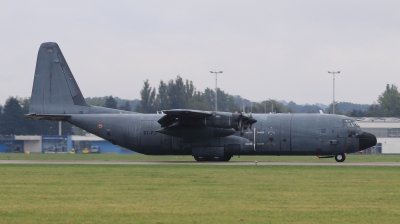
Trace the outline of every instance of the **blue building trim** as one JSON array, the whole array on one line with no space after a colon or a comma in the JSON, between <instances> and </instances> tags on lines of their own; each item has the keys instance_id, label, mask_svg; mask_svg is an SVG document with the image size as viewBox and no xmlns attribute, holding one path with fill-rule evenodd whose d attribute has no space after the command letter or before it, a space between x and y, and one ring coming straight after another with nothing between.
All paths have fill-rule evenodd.
<instances>
[{"instance_id":1,"label":"blue building trim","mask_svg":"<svg viewBox=\"0 0 400 224\"><path fill-rule=\"evenodd\" d=\"M69 135L67 137L67 152L70 152L73 147L72 137Z\"/></svg>"},{"instance_id":2,"label":"blue building trim","mask_svg":"<svg viewBox=\"0 0 400 224\"><path fill-rule=\"evenodd\" d=\"M41 138L40 152L39 150L36 152L45 153L69 153L74 146L73 136L69 135L43 135ZM91 146L98 146L100 149L100 153L130 154L135 154L137 153L113 144L112 143L102 139L98 139L94 140L93 137L89 137L86 139L81 137L75 142L88 142L86 143L82 143L88 145L86 146L89 150ZM0 136L0 153L9 152L14 152L15 143L26 141L30 140L15 140L15 136ZM77 153L81 153L81 148L78 152L76 148L75 151Z\"/></svg>"}]
</instances>

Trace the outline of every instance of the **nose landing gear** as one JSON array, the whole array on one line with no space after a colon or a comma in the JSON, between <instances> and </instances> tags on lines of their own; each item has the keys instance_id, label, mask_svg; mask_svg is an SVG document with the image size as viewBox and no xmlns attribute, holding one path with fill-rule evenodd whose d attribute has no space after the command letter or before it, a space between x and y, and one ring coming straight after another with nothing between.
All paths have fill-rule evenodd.
<instances>
[{"instance_id":1,"label":"nose landing gear","mask_svg":"<svg viewBox=\"0 0 400 224\"><path fill-rule=\"evenodd\" d=\"M344 153L340 153L340 154L331 155L327 156L323 156L317 155L317 157L321 159L322 158L330 158L334 157L337 162L342 162L344 161L346 157Z\"/></svg>"}]
</instances>

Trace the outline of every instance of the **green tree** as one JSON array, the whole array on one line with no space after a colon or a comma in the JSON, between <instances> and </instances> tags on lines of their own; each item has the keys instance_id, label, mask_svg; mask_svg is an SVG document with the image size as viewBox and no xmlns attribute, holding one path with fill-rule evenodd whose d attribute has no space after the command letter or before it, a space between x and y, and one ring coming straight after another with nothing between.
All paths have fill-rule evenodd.
<instances>
[{"instance_id":1,"label":"green tree","mask_svg":"<svg viewBox=\"0 0 400 224\"><path fill-rule=\"evenodd\" d=\"M145 113L151 113L155 112L155 108L154 107L156 92L155 93L155 88L150 87L148 80L145 80L144 83L143 87L140 93L141 95L141 99L139 104L136 108L137 113L138 112Z\"/></svg>"},{"instance_id":2,"label":"green tree","mask_svg":"<svg viewBox=\"0 0 400 224\"><path fill-rule=\"evenodd\" d=\"M27 131L26 134L33 135L46 135L50 134L50 132L54 135L58 135L58 129L59 123L58 121L40 120L33 120L25 118L22 124L21 125L25 127ZM19 102L22 107L23 114L27 114L29 110L30 102L30 98L18 98ZM62 122L62 126L61 124L62 129L61 131L62 135L66 135L73 134L72 127L72 125L66 122Z\"/></svg>"},{"instance_id":3,"label":"green tree","mask_svg":"<svg viewBox=\"0 0 400 224\"><path fill-rule=\"evenodd\" d=\"M105 99L108 97L95 97L91 98L89 98L91 97L85 98L85 101L90 105L101 106L105 105Z\"/></svg>"},{"instance_id":4,"label":"green tree","mask_svg":"<svg viewBox=\"0 0 400 224\"><path fill-rule=\"evenodd\" d=\"M267 99L269 100L265 100L259 103L255 102L253 102L252 109L250 108L249 107L247 111L251 111L251 109L253 113L292 113L292 109L277 101L278 100L271 99Z\"/></svg>"},{"instance_id":5,"label":"green tree","mask_svg":"<svg viewBox=\"0 0 400 224\"><path fill-rule=\"evenodd\" d=\"M154 105L155 110L176 109L180 109L189 108L189 102L194 96L196 90L194 86L192 81L186 80L185 81L178 75L175 80L170 79L167 83L161 80L158 89L158 93Z\"/></svg>"},{"instance_id":6,"label":"green tree","mask_svg":"<svg viewBox=\"0 0 400 224\"><path fill-rule=\"evenodd\" d=\"M110 95L109 97L105 97L105 100L104 107L115 109L117 108L117 103L115 99Z\"/></svg>"},{"instance_id":7,"label":"green tree","mask_svg":"<svg viewBox=\"0 0 400 224\"><path fill-rule=\"evenodd\" d=\"M236 104L233 96L226 93L218 88L219 89L217 89L218 111L223 111L232 112L236 110L239 111L241 107L239 104ZM215 110L215 90L208 88L206 88L204 92L204 97L209 106L214 110Z\"/></svg>"},{"instance_id":8,"label":"green tree","mask_svg":"<svg viewBox=\"0 0 400 224\"><path fill-rule=\"evenodd\" d=\"M197 91L192 81L186 80L185 81L178 75L175 80L169 80L168 82L160 81L158 88L158 93L156 94L155 88L150 87L148 80L145 80L141 92L141 98L140 103L136 108L136 112L148 113L155 112L156 110L179 109L215 110L215 90L208 88L203 91L205 92ZM218 93L218 111L226 111L231 112L236 111L240 111L241 104L238 100L240 96L233 96L226 93L220 89L217 89ZM268 104L268 112L270 112L270 108L275 104L273 111L279 113L293 112L290 108L274 100L270 100L260 103L253 103L253 113L262 113L266 111L265 105ZM250 101L246 100L242 101L246 103L246 112L250 112Z\"/></svg>"},{"instance_id":9,"label":"green tree","mask_svg":"<svg viewBox=\"0 0 400 224\"><path fill-rule=\"evenodd\" d=\"M367 110L366 112L365 110L365 116L368 117L377 117L381 116L381 113L380 106L376 104L372 104Z\"/></svg>"},{"instance_id":10,"label":"green tree","mask_svg":"<svg viewBox=\"0 0 400 224\"><path fill-rule=\"evenodd\" d=\"M335 114L342 115L346 114L344 113L339 109L337 105L339 104L336 102L335 103ZM328 108L326 108L325 112L329 114L333 113L333 104L331 103Z\"/></svg>"},{"instance_id":11,"label":"green tree","mask_svg":"<svg viewBox=\"0 0 400 224\"><path fill-rule=\"evenodd\" d=\"M205 100L209 106L213 110L215 110L215 91L209 88L206 88L203 95Z\"/></svg>"},{"instance_id":12,"label":"green tree","mask_svg":"<svg viewBox=\"0 0 400 224\"><path fill-rule=\"evenodd\" d=\"M185 84L184 88L185 86L185 103L189 103L188 102L194 95L196 90L194 86L192 81L186 80Z\"/></svg>"},{"instance_id":13,"label":"green tree","mask_svg":"<svg viewBox=\"0 0 400 224\"><path fill-rule=\"evenodd\" d=\"M48 127L46 129L49 130L48 126L50 121L41 121L37 120L25 119L21 125L24 125L26 129L28 134L39 134L37 135L44 134L43 132L42 134L42 129L45 129L44 127ZM23 114L29 114L30 98L18 98L19 102L22 108ZM47 131L46 134L48 134Z\"/></svg>"},{"instance_id":14,"label":"green tree","mask_svg":"<svg viewBox=\"0 0 400 224\"><path fill-rule=\"evenodd\" d=\"M162 80L161 80L158 88L158 92L155 104L156 104L157 111L158 110L163 110L170 109L170 105L168 91L168 85Z\"/></svg>"},{"instance_id":15,"label":"green tree","mask_svg":"<svg viewBox=\"0 0 400 224\"><path fill-rule=\"evenodd\" d=\"M290 101L287 105L287 107L291 108L292 111L296 113L319 113L319 110L323 110L322 108L314 104L315 105L299 105L292 101Z\"/></svg>"},{"instance_id":16,"label":"green tree","mask_svg":"<svg viewBox=\"0 0 400 224\"><path fill-rule=\"evenodd\" d=\"M193 98L190 98L187 104L187 108L197 110L213 111L213 107L208 104L204 96L204 94L199 91L195 91L192 97Z\"/></svg>"},{"instance_id":17,"label":"green tree","mask_svg":"<svg viewBox=\"0 0 400 224\"><path fill-rule=\"evenodd\" d=\"M0 126L0 134L13 134L18 135L27 134L27 131L25 125L23 125L26 118L24 117L24 113L20 104L17 98L13 97L9 97L11 98L8 98L5 104L3 109L3 113L1 117Z\"/></svg>"},{"instance_id":18,"label":"green tree","mask_svg":"<svg viewBox=\"0 0 400 224\"><path fill-rule=\"evenodd\" d=\"M129 101L125 101L125 104L119 107L120 110L131 111L131 107Z\"/></svg>"},{"instance_id":19,"label":"green tree","mask_svg":"<svg viewBox=\"0 0 400 224\"><path fill-rule=\"evenodd\" d=\"M187 98L186 96L185 85L182 78L178 75L174 83L174 80L170 80L168 83L168 95L170 104L170 108L181 109L182 109L186 108Z\"/></svg>"},{"instance_id":20,"label":"green tree","mask_svg":"<svg viewBox=\"0 0 400 224\"><path fill-rule=\"evenodd\" d=\"M357 110L366 111L370 105L366 104L360 104L345 102L340 102L336 104L336 108L341 111L345 113L352 113L353 111L354 110L359 111Z\"/></svg>"},{"instance_id":21,"label":"green tree","mask_svg":"<svg viewBox=\"0 0 400 224\"><path fill-rule=\"evenodd\" d=\"M233 96L232 96L217 88L218 109L218 111L225 111L232 112L238 109L238 105L235 104Z\"/></svg>"},{"instance_id":22,"label":"green tree","mask_svg":"<svg viewBox=\"0 0 400 224\"><path fill-rule=\"evenodd\" d=\"M397 86L392 84L392 85L387 84L385 91L378 97L378 102L380 105L380 116L389 117L393 117L400 116L400 94Z\"/></svg>"},{"instance_id":23,"label":"green tree","mask_svg":"<svg viewBox=\"0 0 400 224\"><path fill-rule=\"evenodd\" d=\"M352 111L347 114L347 116L354 117L363 117L365 116L365 112L360 109L359 110L353 109Z\"/></svg>"}]
</instances>

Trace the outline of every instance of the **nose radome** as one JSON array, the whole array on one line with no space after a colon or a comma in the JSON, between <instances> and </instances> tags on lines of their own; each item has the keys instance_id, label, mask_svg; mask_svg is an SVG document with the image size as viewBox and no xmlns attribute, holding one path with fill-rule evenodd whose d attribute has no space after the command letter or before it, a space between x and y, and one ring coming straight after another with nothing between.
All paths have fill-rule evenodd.
<instances>
[{"instance_id":1,"label":"nose radome","mask_svg":"<svg viewBox=\"0 0 400 224\"><path fill-rule=\"evenodd\" d=\"M359 144L360 150L363 150L371 147L376 145L377 144L377 140L375 136L373 134L366 132L364 132L360 135L359 140Z\"/></svg>"}]
</instances>

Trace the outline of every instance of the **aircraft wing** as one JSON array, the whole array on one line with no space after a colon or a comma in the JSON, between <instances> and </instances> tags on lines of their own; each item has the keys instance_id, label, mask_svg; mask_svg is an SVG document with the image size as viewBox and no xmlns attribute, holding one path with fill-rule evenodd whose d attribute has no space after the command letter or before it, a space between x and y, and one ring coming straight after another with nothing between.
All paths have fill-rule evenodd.
<instances>
[{"instance_id":1,"label":"aircraft wing","mask_svg":"<svg viewBox=\"0 0 400 224\"><path fill-rule=\"evenodd\" d=\"M192 110L178 109L175 109L171 110L165 110L161 111L166 115L164 116L158 120L158 122L161 126L162 127L167 127L171 125L176 122L179 118L188 118L199 119L211 116L213 113L208 111Z\"/></svg>"}]
</instances>

